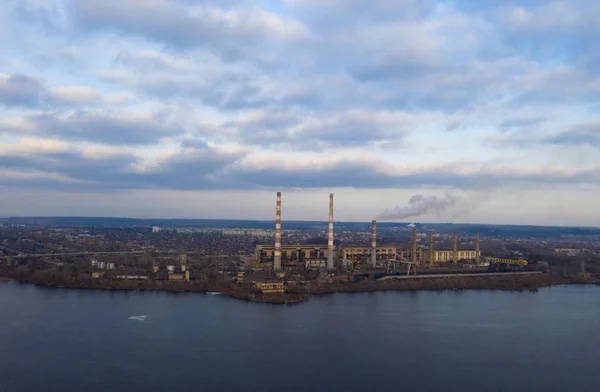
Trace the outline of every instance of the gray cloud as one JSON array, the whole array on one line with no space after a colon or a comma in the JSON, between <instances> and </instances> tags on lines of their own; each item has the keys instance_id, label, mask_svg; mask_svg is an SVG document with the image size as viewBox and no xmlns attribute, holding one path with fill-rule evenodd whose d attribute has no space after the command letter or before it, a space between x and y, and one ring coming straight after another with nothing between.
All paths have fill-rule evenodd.
<instances>
[{"instance_id":1,"label":"gray cloud","mask_svg":"<svg viewBox=\"0 0 600 392\"><path fill-rule=\"evenodd\" d=\"M0 178L3 174L2 169L16 171L23 174L22 178L15 176L7 181L6 185L12 184L27 185L34 187L43 187L47 184L54 184L54 188L72 191L111 191L127 189L161 188L180 189L225 189L233 187L226 178L220 178L218 174L223 169L245 156L246 152L235 152L221 151L207 145L197 144L193 147L187 146L182 150L151 165L147 165L138 157L129 152L122 152L118 154L97 154L90 156L83 150L72 147L68 150L52 151L37 151L30 153L24 151L19 155L0 153ZM31 173L41 173L40 177L29 178Z\"/></svg>"},{"instance_id":2,"label":"gray cloud","mask_svg":"<svg viewBox=\"0 0 600 392\"><path fill-rule=\"evenodd\" d=\"M0 104L9 107L39 107L42 102L42 96L45 90L44 86L38 78L36 78L20 74L14 74L10 75L0 75Z\"/></svg>"},{"instance_id":3,"label":"gray cloud","mask_svg":"<svg viewBox=\"0 0 600 392\"><path fill-rule=\"evenodd\" d=\"M43 80L37 77L20 74L10 74L8 75L0 74L0 104L10 108L16 107L32 109L63 108L70 108L86 106L95 106L106 103L103 96L98 92L89 87L81 86L76 86L52 88L47 87Z\"/></svg>"},{"instance_id":4,"label":"gray cloud","mask_svg":"<svg viewBox=\"0 0 600 392\"><path fill-rule=\"evenodd\" d=\"M270 146L286 144L295 148L312 150L317 151L334 146L354 147L369 146L378 143L402 141L406 135L410 126L415 124L415 117L407 113L402 112L355 110L349 110L342 112L315 114L263 111L265 112L256 112L254 116L227 122L223 125L236 133L239 139L246 143Z\"/></svg>"},{"instance_id":5,"label":"gray cloud","mask_svg":"<svg viewBox=\"0 0 600 392\"><path fill-rule=\"evenodd\" d=\"M588 144L596 147L600 147L600 122L593 123L581 124L575 126L571 129L545 139L545 143L560 145L573 145Z\"/></svg>"},{"instance_id":6,"label":"gray cloud","mask_svg":"<svg viewBox=\"0 0 600 392\"><path fill-rule=\"evenodd\" d=\"M68 149L19 151L21 153L0 152L0 179L6 170L20 174L7 179L3 184L27 185L34 188L43 187L53 183L55 188L72 191L109 191L152 188L161 189L200 190L221 189L271 189L351 187L365 189L380 189L393 188L412 189L425 186L446 188L479 189L483 186L526 184L568 184L597 183L600 179L600 169L592 169L573 172L558 172L551 169L530 173L521 171L517 168L510 170L481 166L479 170L466 173L453 166L441 166L425 170L404 170L398 173L381 171L376 163L352 159L342 159L326 165L295 166L276 164L254 164L247 160L249 151L237 150L224 150L215 146L199 142L186 144L182 149L151 164L125 150L117 154L105 154L101 152L91 155L87 151L72 147ZM39 174L32 178L31 173Z\"/></svg>"},{"instance_id":7,"label":"gray cloud","mask_svg":"<svg viewBox=\"0 0 600 392\"><path fill-rule=\"evenodd\" d=\"M516 118L503 121L499 126L499 131L505 132L527 128L533 126L538 125L547 120L543 117L531 117L529 118Z\"/></svg>"},{"instance_id":8,"label":"gray cloud","mask_svg":"<svg viewBox=\"0 0 600 392\"><path fill-rule=\"evenodd\" d=\"M149 1L143 0L105 0L100 3L94 0L78 0L73 2L74 20L77 27L82 30L114 30L142 36L177 47L191 47L204 46L226 54L248 46L259 45L266 40L275 42L279 40L287 41L300 38L305 34L303 26L295 21L282 19L277 15L251 7L236 7L226 11L206 4L197 6L193 9L181 2L158 0Z\"/></svg>"},{"instance_id":9,"label":"gray cloud","mask_svg":"<svg viewBox=\"0 0 600 392\"><path fill-rule=\"evenodd\" d=\"M81 111L63 116L59 113L49 113L38 115L34 115L24 118L30 129L28 129L29 134L44 137L59 138L65 140L91 142L118 145L140 145L155 144L163 138L181 134L185 131L176 124L161 118L160 114L140 115L124 115L114 114L104 111L91 112L87 111ZM8 128L3 131L9 133L16 133L15 129ZM4 130L0 128L0 132Z\"/></svg>"}]
</instances>

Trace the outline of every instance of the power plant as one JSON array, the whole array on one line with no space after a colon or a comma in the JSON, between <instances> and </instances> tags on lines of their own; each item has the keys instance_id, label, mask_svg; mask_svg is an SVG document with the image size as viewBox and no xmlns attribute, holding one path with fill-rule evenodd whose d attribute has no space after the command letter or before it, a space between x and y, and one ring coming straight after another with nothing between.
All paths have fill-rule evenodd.
<instances>
[{"instance_id":1,"label":"power plant","mask_svg":"<svg viewBox=\"0 0 600 392\"><path fill-rule=\"evenodd\" d=\"M317 244L288 244L282 245L281 218L281 192L277 192L275 228L275 238L274 245L266 244L260 244L256 246L255 259L258 264L277 272L290 269L325 270L332 272L341 267L347 268L361 266L368 269L372 269L395 263L404 263L415 266L420 264L426 266L433 267L441 263L458 264L459 260L475 260L477 266L480 266L479 230L476 231L475 250L458 249L458 237L455 231L452 236L452 249L434 249L434 232L429 230L429 247L418 246L418 240L417 229L413 226L410 246L377 246L377 223L374 219L371 223L371 246L343 246L336 250L334 239L334 196L332 192L329 196L329 215L327 235L327 245Z\"/></svg>"}]
</instances>

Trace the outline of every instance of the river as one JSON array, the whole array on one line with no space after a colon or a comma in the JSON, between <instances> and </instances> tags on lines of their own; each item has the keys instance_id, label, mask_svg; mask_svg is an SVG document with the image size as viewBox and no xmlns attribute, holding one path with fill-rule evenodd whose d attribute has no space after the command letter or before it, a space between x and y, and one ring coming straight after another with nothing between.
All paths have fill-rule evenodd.
<instances>
[{"instance_id":1,"label":"river","mask_svg":"<svg viewBox=\"0 0 600 392\"><path fill-rule=\"evenodd\" d=\"M392 292L341 294L313 297L306 303L287 306L249 303L219 295L181 293L71 290L39 287L11 282L0 284L0 391L230 391L513 391L600 391L600 286L561 286L542 289L538 292L465 291L447 292Z\"/></svg>"}]
</instances>

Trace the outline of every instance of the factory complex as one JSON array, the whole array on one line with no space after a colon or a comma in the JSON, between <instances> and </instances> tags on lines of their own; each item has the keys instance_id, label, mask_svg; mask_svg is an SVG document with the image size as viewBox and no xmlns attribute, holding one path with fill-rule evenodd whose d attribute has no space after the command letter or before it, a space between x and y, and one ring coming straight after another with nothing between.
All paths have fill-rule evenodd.
<instances>
[{"instance_id":1,"label":"factory complex","mask_svg":"<svg viewBox=\"0 0 600 392\"><path fill-rule=\"evenodd\" d=\"M388 246L377 247L377 222L373 219L371 229L371 246L342 246L336 249L334 245L333 194L330 194L328 236L326 245L316 244L281 244L281 192L277 192L275 232L275 244L257 244L255 251L255 260L257 268L270 269L276 271L300 269L319 269L333 271L340 269L353 270L383 267L399 263L416 266L421 265L433 266L443 263L458 263L470 262L476 266L480 266L479 231L476 236L475 249L458 249L456 232L453 236L453 249L436 249L433 232L429 232L429 247L424 247L417 244L417 230L413 227L412 238L412 243L406 245Z\"/></svg>"}]
</instances>

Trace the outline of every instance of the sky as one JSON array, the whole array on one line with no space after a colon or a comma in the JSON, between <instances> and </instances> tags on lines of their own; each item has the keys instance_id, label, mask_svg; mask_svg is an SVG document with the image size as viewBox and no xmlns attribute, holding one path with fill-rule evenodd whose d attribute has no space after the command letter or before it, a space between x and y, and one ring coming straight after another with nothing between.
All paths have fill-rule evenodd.
<instances>
[{"instance_id":1,"label":"sky","mask_svg":"<svg viewBox=\"0 0 600 392\"><path fill-rule=\"evenodd\" d=\"M423 214L402 221L600 226L600 48L594 39L600 35L600 2L584 0L557 1L543 0L369 0L4 0L0 17L0 216L62 215L181 218L273 219L277 191L282 191L282 220L327 220L329 193L335 193L335 220L369 221L386 210L401 209L417 194L424 200L460 200L447 208L425 209Z\"/></svg>"}]
</instances>

